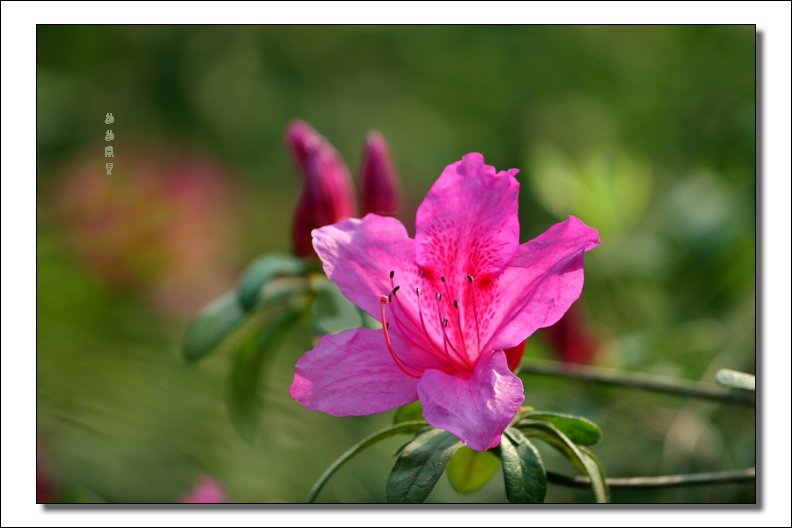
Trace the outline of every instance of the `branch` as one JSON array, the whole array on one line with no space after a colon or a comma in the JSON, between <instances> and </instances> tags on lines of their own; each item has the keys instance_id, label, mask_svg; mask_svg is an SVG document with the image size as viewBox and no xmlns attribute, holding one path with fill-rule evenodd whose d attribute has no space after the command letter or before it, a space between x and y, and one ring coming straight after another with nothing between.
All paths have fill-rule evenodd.
<instances>
[{"instance_id":1,"label":"branch","mask_svg":"<svg viewBox=\"0 0 792 528\"><path fill-rule=\"evenodd\" d=\"M714 385L695 381L675 379L633 372L582 365L561 363L550 361L532 360L521 365L518 371L519 375L541 375L570 378L602 384L636 388L645 390L718 401L755 407L755 394L741 391L734 391L720 388Z\"/></svg>"},{"instance_id":2,"label":"branch","mask_svg":"<svg viewBox=\"0 0 792 528\"><path fill-rule=\"evenodd\" d=\"M610 489L652 489L717 484L755 482L755 468L750 468L717 472L671 475L652 477L610 478L605 479ZM571 477L547 471L547 478L548 482L559 485L576 488L591 488L590 478L582 476Z\"/></svg>"}]
</instances>

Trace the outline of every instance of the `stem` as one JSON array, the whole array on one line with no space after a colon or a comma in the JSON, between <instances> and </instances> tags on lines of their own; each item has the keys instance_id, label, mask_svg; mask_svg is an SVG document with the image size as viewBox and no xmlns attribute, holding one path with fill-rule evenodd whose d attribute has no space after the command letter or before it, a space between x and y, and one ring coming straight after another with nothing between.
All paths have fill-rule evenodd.
<instances>
[{"instance_id":1,"label":"stem","mask_svg":"<svg viewBox=\"0 0 792 528\"><path fill-rule=\"evenodd\" d=\"M706 383L668 378L640 373L573 364L567 364L550 361L531 360L531 362L520 365L518 372L521 375L540 375L571 378L603 384L636 388L645 390L718 401L755 407L755 394L723 389Z\"/></svg>"},{"instance_id":2,"label":"stem","mask_svg":"<svg viewBox=\"0 0 792 528\"><path fill-rule=\"evenodd\" d=\"M751 468L716 472L670 475L654 477L606 478L607 486L612 489L651 489L716 484L755 482L755 468ZM591 488L590 478L582 476L571 477L547 471L548 482L559 485L576 488Z\"/></svg>"}]
</instances>

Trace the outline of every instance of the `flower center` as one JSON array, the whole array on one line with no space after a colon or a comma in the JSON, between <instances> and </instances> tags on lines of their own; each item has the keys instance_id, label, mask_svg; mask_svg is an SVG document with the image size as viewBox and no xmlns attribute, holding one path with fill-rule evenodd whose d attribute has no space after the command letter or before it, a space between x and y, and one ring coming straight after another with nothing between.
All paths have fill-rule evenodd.
<instances>
[{"instance_id":1,"label":"flower center","mask_svg":"<svg viewBox=\"0 0 792 528\"><path fill-rule=\"evenodd\" d=\"M391 303L391 314L400 334L404 338L416 349L421 350L450 366L438 370L452 372L471 373L480 348L480 331L476 304L475 283L472 275L466 275L470 286L473 318L476 330L476 346L473 350L473 343L466 342L459 301L453 298L452 304L454 315L449 329L449 317L443 317L443 292L437 292L435 296L436 302L436 316L425 317L423 307L423 292L420 286L415 289L415 306L402 302L398 294L401 285L394 285L395 271L390 271L391 293L381 296L381 320L387 346L396 365L406 374L412 377L420 377L426 369L411 364L394 351L389 334L389 323L386 319L385 306ZM446 294L446 302L452 298L445 277L439 277ZM451 306L446 306L446 311L452 311ZM435 330L434 337L429 330ZM442 346L439 342L442 335ZM472 322L467 318L468 325Z\"/></svg>"}]
</instances>

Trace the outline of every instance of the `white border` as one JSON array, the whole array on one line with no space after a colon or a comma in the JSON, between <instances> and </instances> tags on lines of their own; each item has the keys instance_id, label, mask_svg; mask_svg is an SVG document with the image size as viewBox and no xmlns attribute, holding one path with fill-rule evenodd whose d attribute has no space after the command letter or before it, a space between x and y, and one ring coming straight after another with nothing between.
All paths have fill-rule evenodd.
<instances>
[{"instance_id":1,"label":"white border","mask_svg":"<svg viewBox=\"0 0 792 528\"><path fill-rule=\"evenodd\" d=\"M614 2L316 3L186 3L123 2L119 3L2 2L2 14L2 266L2 509L2 526L243 526L316 524L357 526L420 523L440 526L541 525L633 526L692 525L742 526L746 525L789 526L790 408L790 262L790 174L790 15L789 2ZM435 509L396 513L392 510L306 509L247 509L239 511L105 511L47 512L33 503L35 432L35 136L35 103L36 23L234 23L251 21L267 23L754 23L764 35L764 210L756 212L764 218L764 375L757 381L765 387L764 506L761 511L730 510L616 511L593 512L570 507L560 510Z\"/></svg>"}]
</instances>

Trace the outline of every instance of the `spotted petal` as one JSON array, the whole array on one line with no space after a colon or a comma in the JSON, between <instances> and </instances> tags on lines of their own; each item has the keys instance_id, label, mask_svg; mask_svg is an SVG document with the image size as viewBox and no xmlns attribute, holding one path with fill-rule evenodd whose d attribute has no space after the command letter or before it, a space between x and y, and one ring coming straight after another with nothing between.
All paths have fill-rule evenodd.
<instances>
[{"instance_id":1,"label":"spotted petal","mask_svg":"<svg viewBox=\"0 0 792 528\"><path fill-rule=\"evenodd\" d=\"M478 153L470 153L460 161L447 166L418 209L416 219L415 257L418 264L428 272L436 272L450 279L463 280L469 273L478 279L487 276L496 276L502 272L519 246L518 194L519 185L515 178L517 170L496 172L495 168L484 164L484 157Z\"/></svg>"},{"instance_id":2,"label":"spotted petal","mask_svg":"<svg viewBox=\"0 0 792 528\"><path fill-rule=\"evenodd\" d=\"M584 279L584 253L599 244L599 233L571 215L568 220L555 225L538 237L520 246L503 274L490 283L477 290L483 312L482 342L486 342L485 349L506 349L518 345L537 329L555 324L581 295Z\"/></svg>"}]
</instances>

